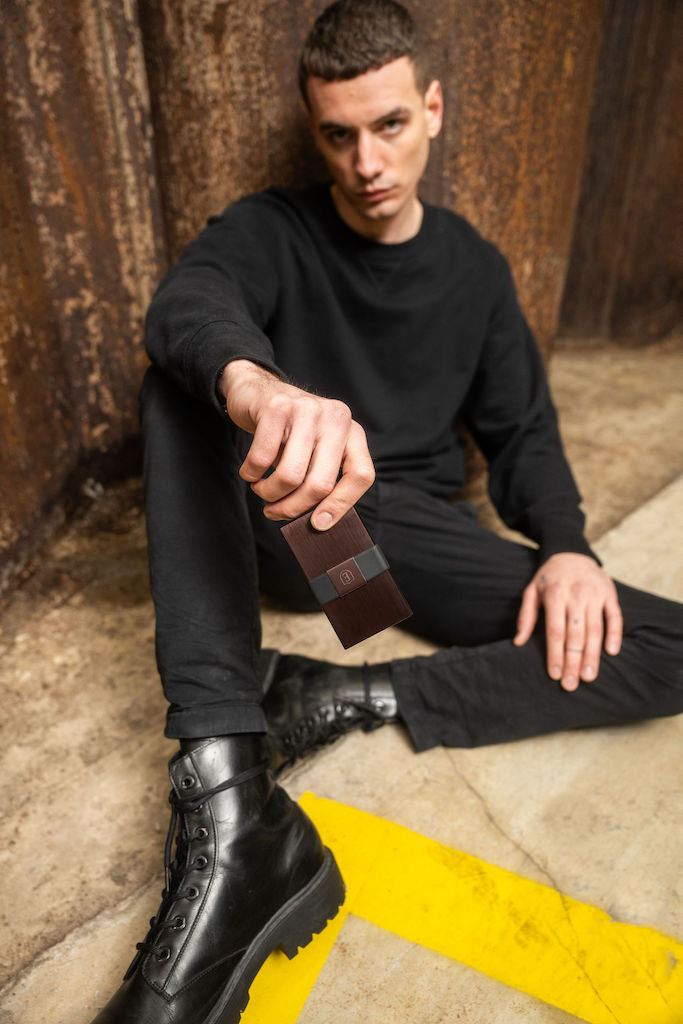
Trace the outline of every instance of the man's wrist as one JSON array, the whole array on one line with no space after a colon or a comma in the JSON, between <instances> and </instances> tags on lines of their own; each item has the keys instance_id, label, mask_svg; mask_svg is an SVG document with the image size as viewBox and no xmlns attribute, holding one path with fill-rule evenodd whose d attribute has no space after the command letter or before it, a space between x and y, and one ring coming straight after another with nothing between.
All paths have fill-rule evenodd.
<instances>
[{"instance_id":1,"label":"man's wrist","mask_svg":"<svg viewBox=\"0 0 683 1024\"><path fill-rule=\"evenodd\" d=\"M586 555L594 560L599 565L603 564L590 546L583 533L577 531L573 533L565 530L559 531L545 533L539 542L539 565L544 563L555 554L564 554L569 553Z\"/></svg>"},{"instance_id":2,"label":"man's wrist","mask_svg":"<svg viewBox=\"0 0 683 1024\"><path fill-rule=\"evenodd\" d=\"M218 376L216 387L217 394L225 406L228 402L229 392L249 379L266 381L279 379L263 366L248 359L237 358L226 364Z\"/></svg>"},{"instance_id":3,"label":"man's wrist","mask_svg":"<svg viewBox=\"0 0 683 1024\"><path fill-rule=\"evenodd\" d=\"M229 391L235 384L244 379L245 375L250 373L257 369L257 364L245 359L235 359L227 363L221 372L218 379L218 389L225 399L227 399Z\"/></svg>"}]
</instances>

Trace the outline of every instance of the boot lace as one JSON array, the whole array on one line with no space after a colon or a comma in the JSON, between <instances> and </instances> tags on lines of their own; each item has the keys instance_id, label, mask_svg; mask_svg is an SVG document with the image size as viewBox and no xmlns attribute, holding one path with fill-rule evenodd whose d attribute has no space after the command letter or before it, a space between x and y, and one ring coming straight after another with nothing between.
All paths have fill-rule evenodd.
<instances>
[{"instance_id":1,"label":"boot lace","mask_svg":"<svg viewBox=\"0 0 683 1024\"><path fill-rule=\"evenodd\" d=\"M172 906L182 900L195 900L199 895L199 889L195 885L183 886L184 877L193 865L186 863L189 845L194 839L199 838L202 829L190 829L185 816L200 809L207 800L216 794L248 781L266 771L269 765L268 758L226 780L213 788L206 789L190 797L180 797L173 789L168 796L171 807L171 816L165 845L164 858L165 887L162 892L162 901L156 913L150 920L150 928L143 942L136 943L136 953L124 976L124 982L133 975L141 959L147 954L154 954L160 963L170 958L171 952L169 947L159 942L161 933L168 929L176 931L185 928L185 918L181 913L167 919ZM171 857L174 837L176 844L175 856Z\"/></svg>"},{"instance_id":2,"label":"boot lace","mask_svg":"<svg viewBox=\"0 0 683 1024\"><path fill-rule=\"evenodd\" d=\"M331 708L319 708L297 722L291 730L281 736L279 740L285 759L277 768L277 774L311 751L328 745L359 726L365 732L373 731L383 725L386 720L385 716L370 703L344 698L335 700Z\"/></svg>"}]
</instances>

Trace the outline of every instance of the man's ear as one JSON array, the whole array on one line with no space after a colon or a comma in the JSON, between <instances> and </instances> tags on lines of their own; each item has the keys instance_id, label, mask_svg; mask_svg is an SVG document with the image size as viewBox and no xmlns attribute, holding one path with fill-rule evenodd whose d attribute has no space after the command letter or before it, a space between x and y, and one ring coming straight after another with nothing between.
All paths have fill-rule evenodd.
<instances>
[{"instance_id":1,"label":"man's ear","mask_svg":"<svg viewBox=\"0 0 683 1024\"><path fill-rule=\"evenodd\" d=\"M424 96L424 102L427 121L428 137L431 139L435 138L441 130L443 117L443 97L441 85L439 81L434 78L427 89Z\"/></svg>"}]
</instances>

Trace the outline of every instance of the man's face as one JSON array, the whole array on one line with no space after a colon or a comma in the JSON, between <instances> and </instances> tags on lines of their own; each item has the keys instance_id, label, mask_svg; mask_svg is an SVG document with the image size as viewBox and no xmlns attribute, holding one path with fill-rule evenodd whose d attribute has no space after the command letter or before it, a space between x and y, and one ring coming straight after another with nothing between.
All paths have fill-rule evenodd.
<instances>
[{"instance_id":1,"label":"man's face","mask_svg":"<svg viewBox=\"0 0 683 1024\"><path fill-rule=\"evenodd\" d=\"M359 233L387 242L401 241L415 233L422 217L416 189L427 164L430 139L437 135L441 127L442 99L439 82L433 80L424 95L417 88L412 60L403 56L379 68L349 80L330 82L311 76L307 84L310 107L309 116L315 142L325 160L333 181L333 197L343 219Z\"/></svg>"}]
</instances>

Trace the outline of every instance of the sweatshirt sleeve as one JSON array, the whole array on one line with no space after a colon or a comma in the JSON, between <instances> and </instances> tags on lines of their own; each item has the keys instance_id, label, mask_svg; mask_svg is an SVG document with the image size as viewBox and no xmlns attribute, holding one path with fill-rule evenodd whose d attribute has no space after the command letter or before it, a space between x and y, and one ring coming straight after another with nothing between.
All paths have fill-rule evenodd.
<instances>
[{"instance_id":1,"label":"sweatshirt sleeve","mask_svg":"<svg viewBox=\"0 0 683 1024\"><path fill-rule=\"evenodd\" d=\"M242 358L258 363L279 376L284 376L276 364L272 346L264 330L277 302L279 283L268 253L273 225L267 226L259 212L258 197L251 197L241 201L210 220L197 239L186 247L176 265L163 278L148 310L145 329L145 345L151 360L193 397L220 405L216 385L222 369L232 360Z\"/></svg>"},{"instance_id":2,"label":"sweatshirt sleeve","mask_svg":"<svg viewBox=\"0 0 683 1024\"><path fill-rule=\"evenodd\" d=\"M541 564L554 553L567 552L586 554L598 560L584 536L584 516L580 506L581 498L563 450L556 413L550 394L544 365L531 331L520 310L510 270L503 257L496 252L498 262L494 300L481 358L461 415L488 462L490 497L505 523L539 544Z\"/></svg>"}]
</instances>

